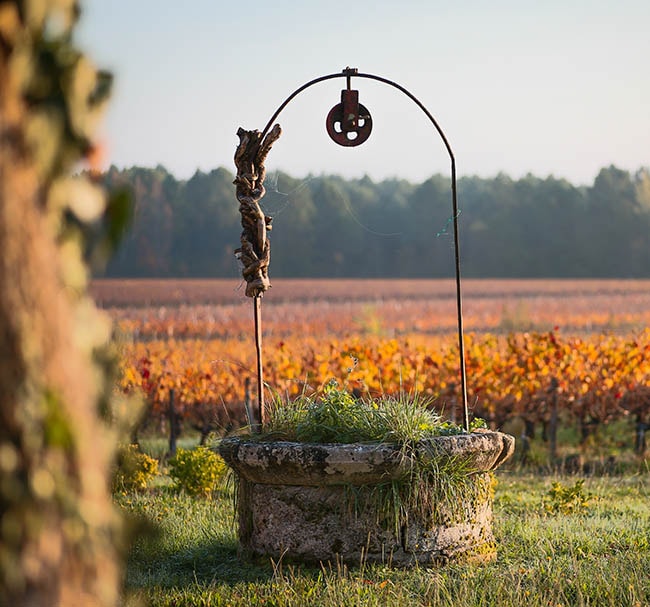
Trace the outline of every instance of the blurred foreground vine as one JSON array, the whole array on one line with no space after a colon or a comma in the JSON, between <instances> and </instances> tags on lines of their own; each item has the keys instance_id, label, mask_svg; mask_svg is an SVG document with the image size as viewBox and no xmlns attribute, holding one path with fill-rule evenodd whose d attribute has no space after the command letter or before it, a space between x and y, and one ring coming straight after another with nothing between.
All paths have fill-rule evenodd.
<instances>
[{"instance_id":1,"label":"blurred foreground vine","mask_svg":"<svg viewBox=\"0 0 650 607\"><path fill-rule=\"evenodd\" d=\"M97 70L73 44L72 31L81 11L74 0L0 0L0 360L0 603L17 607L29 605L102 606L118 604L121 575L118 541L120 525L111 502L107 481L116 441L108 422L115 363L109 349L110 323L96 308L87 294L88 260L108 251L126 209L124 196L108 201L94 177L98 153L93 134L111 87L111 74Z\"/></svg>"}]
</instances>

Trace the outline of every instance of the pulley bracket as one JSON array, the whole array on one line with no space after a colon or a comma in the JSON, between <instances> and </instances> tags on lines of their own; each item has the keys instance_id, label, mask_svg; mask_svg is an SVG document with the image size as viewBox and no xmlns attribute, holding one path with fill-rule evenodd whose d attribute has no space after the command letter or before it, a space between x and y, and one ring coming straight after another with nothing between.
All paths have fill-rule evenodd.
<instances>
[{"instance_id":1,"label":"pulley bracket","mask_svg":"<svg viewBox=\"0 0 650 607\"><path fill-rule=\"evenodd\" d=\"M363 105L359 103L359 91L348 88L341 91L341 102L332 108L326 117L326 128L331 139L339 145L349 147L357 146L365 142L371 134L372 128L372 118L368 109Z\"/></svg>"}]
</instances>

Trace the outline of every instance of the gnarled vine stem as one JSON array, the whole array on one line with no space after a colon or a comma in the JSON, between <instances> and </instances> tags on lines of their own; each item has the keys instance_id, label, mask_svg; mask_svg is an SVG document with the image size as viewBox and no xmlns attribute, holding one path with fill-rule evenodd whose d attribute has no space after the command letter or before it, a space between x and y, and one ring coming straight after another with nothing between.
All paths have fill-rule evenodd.
<instances>
[{"instance_id":1,"label":"gnarled vine stem","mask_svg":"<svg viewBox=\"0 0 650 607\"><path fill-rule=\"evenodd\" d=\"M238 174L234 180L243 230L241 236L241 247L235 251L243 266L242 274L247 283L246 292L247 297L259 297L272 286L268 276L268 268L270 261L270 242L267 234L271 229L272 218L265 215L258 203L265 194L264 182L266 171L264 164L267 156L273 144L281 135L281 128L277 123L262 140L258 130L247 131L241 128L237 132L240 142L236 150L234 159Z\"/></svg>"}]
</instances>

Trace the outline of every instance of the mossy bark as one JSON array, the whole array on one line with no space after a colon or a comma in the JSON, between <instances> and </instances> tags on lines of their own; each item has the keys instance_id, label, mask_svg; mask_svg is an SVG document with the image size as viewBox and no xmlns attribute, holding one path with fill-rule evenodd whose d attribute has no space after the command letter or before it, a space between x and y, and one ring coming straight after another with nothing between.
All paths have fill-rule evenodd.
<instances>
[{"instance_id":1,"label":"mossy bark","mask_svg":"<svg viewBox=\"0 0 650 607\"><path fill-rule=\"evenodd\" d=\"M68 176L75 163L92 152L90 126L101 97L102 76L71 45L71 29L79 13L75 2L35 0L0 3L0 360L0 595L5 604L15 607L38 605L65 605L104 606L117 604L120 575L115 541L117 526L107 483L113 440L100 411L105 411L110 383L108 357L99 362L98 354L108 341L110 326L85 295L86 269L83 262L84 236L67 221L77 212L76 226L102 212L104 198L92 182Z\"/></svg>"}]
</instances>

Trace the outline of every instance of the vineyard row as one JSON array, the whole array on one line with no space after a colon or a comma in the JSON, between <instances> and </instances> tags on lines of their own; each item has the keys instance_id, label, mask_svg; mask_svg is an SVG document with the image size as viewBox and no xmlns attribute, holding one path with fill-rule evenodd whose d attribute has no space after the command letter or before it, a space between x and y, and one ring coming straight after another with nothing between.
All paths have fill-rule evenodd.
<instances>
[{"instance_id":1,"label":"vineyard row","mask_svg":"<svg viewBox=\"0 0 650 607\"><path fill-rule=\"evenodd\" d=\"M566 336L557 331L504 334L470 334L466 336L467 393L473 415L486 419L498 427L516 415L532 423L548 421L552 404L566 418L583 425L597 425L632 416L639 422L650 422L650 330L634 336L594 335L586 337ZM459 401L459 357L454 336L413 335L399 338L386 338L370 335L325 340L309 335L294 335L281 340L266 340L264 374L268 396L294 397L300 394L316 392L333 379L357 394L375 396L400 392L425 394L434 399L434 406L445 414L451 414ZM246 383L255 377L254 351L248 340L229 338L205 340L157 340L124 344L122 348L120 388L124 393L142 393L148 405L151 418L163 418L172 389L179 414L195 426L236 427L245 423L243 403Z\"/></svg>"}]
</instances>

